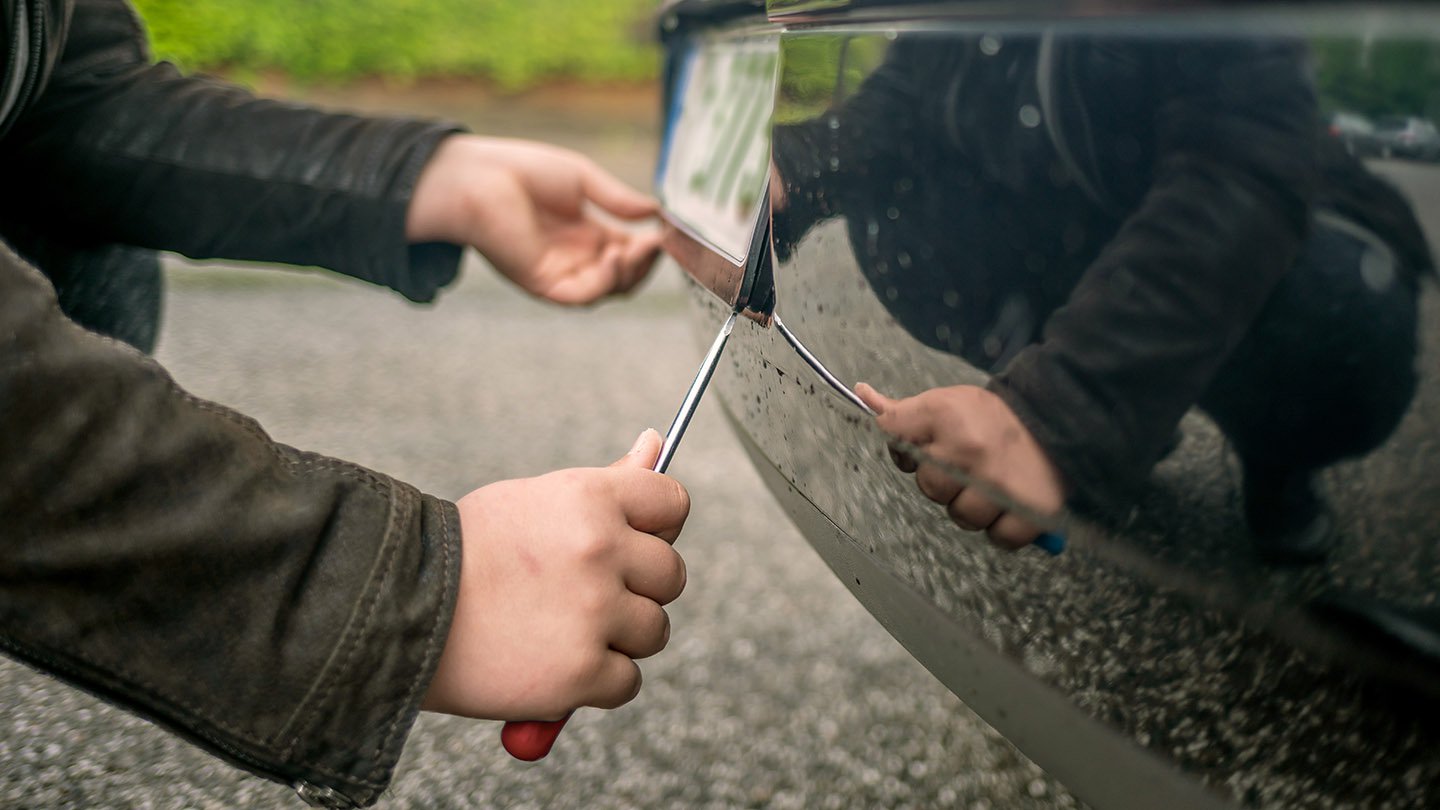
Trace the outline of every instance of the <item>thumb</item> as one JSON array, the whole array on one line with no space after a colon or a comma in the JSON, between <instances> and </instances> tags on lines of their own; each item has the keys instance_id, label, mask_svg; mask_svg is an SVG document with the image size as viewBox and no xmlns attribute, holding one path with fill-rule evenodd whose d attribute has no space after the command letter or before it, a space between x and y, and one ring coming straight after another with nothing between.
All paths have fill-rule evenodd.
<instances>
[{"instance_id":1,"label":"thumb","mask_svg":"<svg viewBox=\"0 0 1440 810\"><path fill-rule=\"evenodd\" d=\"M647 469L653 469L662 445L662 438L656 430L648 428L642 432L626 455L610 465L612 467L627 467Z\"/></svg>"},{"instance_id":2,"label":"thumb","mask_svg":"<svg viewBox=\"0 0 1440 810\"><path fill-rule=\"evenodd\" d=\"M858 382L854 390L861 400L875 412L877 416L882 415L893 408L896 401L882 394L867 383Z\"/></svg>"}]
</instances>

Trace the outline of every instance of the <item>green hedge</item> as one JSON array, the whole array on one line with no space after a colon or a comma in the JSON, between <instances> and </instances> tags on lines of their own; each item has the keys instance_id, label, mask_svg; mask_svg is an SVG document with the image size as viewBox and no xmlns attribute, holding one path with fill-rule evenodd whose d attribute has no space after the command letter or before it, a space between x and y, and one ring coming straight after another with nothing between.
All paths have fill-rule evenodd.
<instances>
[{"instance_id":1,"label":"green hedge","mask_svg":"<svg viewBox=\"0 0 1440 810\"><path fill-rule=\"evenodd\" d=\"M157 57L174 61L191 70L243 72L279 71L301 79L340 80L370 75L405 79L427 76L480 76L510 90L554 79L602 82L650 80L657 74L658 51L652 42L651 22L656 0L134 0L149 29Z\"/></svg>"}]
</instances>

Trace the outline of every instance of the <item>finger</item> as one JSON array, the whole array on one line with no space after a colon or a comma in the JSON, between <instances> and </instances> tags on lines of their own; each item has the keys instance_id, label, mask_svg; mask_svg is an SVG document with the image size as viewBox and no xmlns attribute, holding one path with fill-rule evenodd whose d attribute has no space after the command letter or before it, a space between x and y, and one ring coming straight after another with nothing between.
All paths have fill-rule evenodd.
<instances>
[{"instance_id":1,"label":"finger","mask_svg":"<svg viewBox=\"0 0 1440 810\"><path fill-rule=\"evenodd\" d=\"M653 535L669 542L674 542L682 529L691 507L687 490L676 480L660 473L629 469L617 470L610 477L614 500L620 507L628 524L637 531Z\"/></svg>"},{"instance_id":2,"label":"finger","mask_svg":"<svg viewBox=\"0 0 1440 810\"><path fill-rule=\"evenodd\" d=\"M920 396L897 400L886 398L882 396L875 401L882 406L883 410L877 408L872 404L872 408L877 410L876 420L879 427L888 434L907 442L922 447L932 441L935 422L935 415L931 413L924 397ZM867 387L872 393L874 388Z\"/></svg>"},{"instance_id":3,"label":"finger","mask_svg":"<svg viewBox=\"0 0 1440 810\"><path fill-rule=\"evenodd\" d=\"M947 511L954 522L962 528L971 531L987 530L1005 511L978 487L966 487L948 504Z\"/></svg>"},{"instance_id":4,"label":"finger","mask_svg":"<svg viewBox=\"0 0 1440 810\"><path fill-rule=\"evenodd\" d=\"M658 201L634 189L599 167L588 163L581 175L582 186L585 196L609 213L624 219L634 220L655 216L659 210Z\"/></svg>"},{"instance_id":5,"label":"finger","mask_svg":"<svg viewBox=\"0 0 1440 810\"><path fill-rule=\"evenodd\" d=\"M661 235L657 230L629 235L628 243L623 253L620 264L620 278L615 292L622 293L630 291L648 276L661 252Z\"/></svg>"},{"instance_id":6,"label":"finger","mask_svg":"<svg viewBox=\"0 0 1440 810\"><path fill-rule=\"evenodd\" d=\"M630 592L662 606L673 601L682 593L687 581L686 567L681 555L670 546L669 542L650 534L638 532L622 546L619 566L623 583Z\"/></svg>"},{"instance_id":7,"label":"finger","mask_svg":"<svg viewBox=\"0 0 1440 810\"><path fill-rule=\"evenodd\" d=\"M631 701L638 695L642 682L641 670L630 657L620 652L607 649L602 660L587 683L585 705L603 709L613 709Z\"/></svg>"},{"instance_id":8,"label":"finger","mask_svg":"<svg viewBox=\"0 0 1440 810\"><path fill-rule=\"evenodd\" d=\"M636 468L649 470L653 468L657 460L663 441L658 432L652 428L647 428L639 435L626 455L609 465L613 468Z\"/></svg>"},{"instance_id":9,"label":"finger","mask_svg":"<svg viewBox=\"0 0 1440 810\"><path fill-rule=\"evenodd\" d=\"M917 484L924 495L931 500L943 505L947 505L960 493L963 486L956 478L933 464L921 464L915 474Z\"/></svg>"},{"instance_id":10,"label":"finger","mask_svg":"<svg viewBox=\"0 0 1440 810\"><path fill-rule=\"evenodd\" d=\"M1013 513L1005 512L988 528L987 533L994 544L1005 549L1015 550L1029 545L1043 533L1040 528Z\"/></svg>"},{"instance_id":11,"label":"finger","mask_svg":"<svg viewBox=\"0 0 1440 810\"><path fill-rule=\"evenodd\" d=\"M625 268L623 264L625 246L622 239L611 239L606 244L597 260L584 269L584 273L595 278L598 291L597 298L622 292L626 285Z\"/></svg>"},{"instance_id":12,"label":"finger","mask_svg":"<svg viewBox=\"0 0 1440 810\"><path fill-rule=\"evenodd\" d=\"M670 639L670 621L667 612L652 600L633 595L627 601L624 609L614 614L616 621L611 634L611 648L633 659L642 659L655 655L664 649Z\"/></svg>"},{"instance_id":13,"label":"finger","mask_svg":"<svg viewBox=\"0 0 1440 810\"><path fill-rule=\"evenodd\" d=\"M859 398L878 415L885 413L894 405L896 401L880 393L866 382L858 382L854 389Z\"/></svg>"},{"instance_id":14,"label":"finger","mask_svg":"<svg viewBox=\"0 0 1440 810\"><path fill-rule=\"evenodd\" d=\"M587 272L574 273L557 280L541 293L542 297L554 303L571 306L581 306L594 303L608 293L614 287L614 279L612 274L601 272L598 266Z\"/></svg>"}]
</instances>

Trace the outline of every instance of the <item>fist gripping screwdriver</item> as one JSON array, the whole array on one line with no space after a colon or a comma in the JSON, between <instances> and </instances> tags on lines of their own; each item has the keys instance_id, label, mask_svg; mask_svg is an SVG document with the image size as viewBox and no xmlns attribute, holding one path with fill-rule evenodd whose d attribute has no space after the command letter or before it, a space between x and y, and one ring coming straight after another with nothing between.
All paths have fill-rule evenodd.
<instances>
[{"instance_id":1,"label":"fist gripping screwdriver","mask_svg":"<svg viewBox=\"0 0 1440 810\"><path fill-rule=\"evenodd\" d=\"M716 368L723 349L735 325L737 313L732 311L709 349L666 435L659 455L653 468L655 472L665 472ZM547 755L572 713L556 721L514 721L505 723L501 735L502 745L515 758L526 761L535 761Z\"/></svg>"},{"instance_id":2,"label":"fist gripping screwdriver","mask_svg":"<svg viewBox=\"0 0 1440 810\"><path fill-rule=\"evenodd\" d=\"M744 259L737 261L706 245L703 239L679 222L666 219L663 237L666 252L730 306L731 311L705 356L668 430L654 468L655 472L665 472L713 374L740 313L768 327L774 307L774 286L770 266L770 214L768 190L761 197L750 246ZM548 754L573 711L557 721L512 721L504 724L501 734L502 746L516 759L535 762Z\"/></svg>"}]
</instances>

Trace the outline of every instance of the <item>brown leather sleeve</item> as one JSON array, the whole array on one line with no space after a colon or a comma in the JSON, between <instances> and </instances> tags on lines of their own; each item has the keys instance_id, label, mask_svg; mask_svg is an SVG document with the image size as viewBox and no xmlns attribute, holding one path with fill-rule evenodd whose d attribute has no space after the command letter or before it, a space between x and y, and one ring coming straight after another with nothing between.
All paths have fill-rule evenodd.
<instances>
[{"instance_id":1,"label":"brown leather sleeve","mask_svg":"<svg viewBox=\"0 0 1440 810\"><path fill-rule=\"evenodd\" d=\"M59 314L49 282L0 245L0 589L0 649L169 727L221 757L269 778L327 793L339 805L372 803L388 781L445 641L461 569L456 508L369 469L276 444L252 420L183 392L155 362L126 346L82 330Z\"/></svg>"},{"instance_id":2,"label":"brown leather sleeve","mask_svg":"<svg viewBox=\"0 0 1440 810\"><path fill-rule=\"evenodd\" d=\"M1318 112L1301 45L1280 40L1200 41L1155 50L1146 72L1159 84L1152 107L1157 157L1148 188L1115 237L1087 269L1065 303L1046 321L1041 340L1024 349L989 384L1017 413L1070 482L1074 505L1087 512L1114 513L1150 471L1187 409L1194 405L1262 308L1275 285L1291 267L1305 233L1317 179Z\"/></svg>"}]
</instances>

